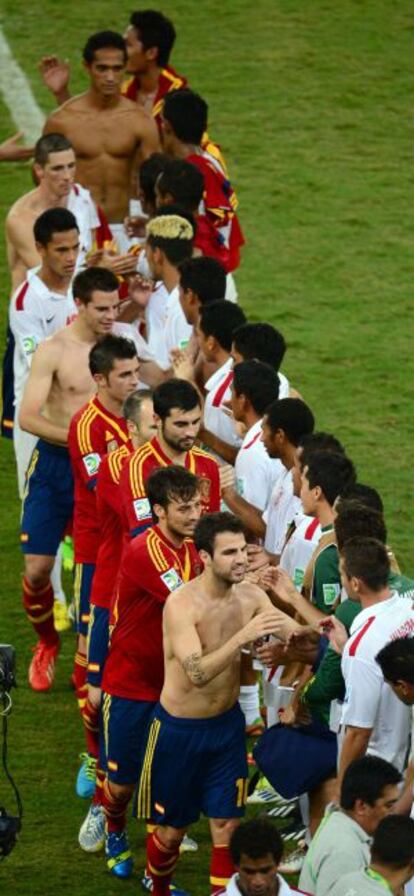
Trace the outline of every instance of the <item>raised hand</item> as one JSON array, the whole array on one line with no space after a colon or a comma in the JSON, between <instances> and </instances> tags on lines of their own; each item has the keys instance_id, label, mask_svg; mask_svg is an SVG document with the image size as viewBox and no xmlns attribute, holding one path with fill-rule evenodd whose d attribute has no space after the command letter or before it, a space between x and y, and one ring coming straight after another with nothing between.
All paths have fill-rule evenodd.
<instances>
[{"instance_id":1,"label":"raised hand","mask_svg":"<svg viewBox=\"0 0 414 896\"><path fill-rule=\"evenodd\" d=\"M70 66L68 60L60 60L56 55L50 55L42 58L38 66L42 78L45 85L55 96L60 102L64 102L69 96L68 88L70 77Z\"/></svg>"},{"instance_id":2,"label":"raised hand","mask_svg":"<svg viewBox=\"0 0 414 896\"><path fill-rule=\"evenodd\" d=\"M24 137L22 130L15 134L0 144L0 161L23 161L33 156L34 151L34 147L28 147L19 145L19 141Z\"/></svg>"}]
</instances>

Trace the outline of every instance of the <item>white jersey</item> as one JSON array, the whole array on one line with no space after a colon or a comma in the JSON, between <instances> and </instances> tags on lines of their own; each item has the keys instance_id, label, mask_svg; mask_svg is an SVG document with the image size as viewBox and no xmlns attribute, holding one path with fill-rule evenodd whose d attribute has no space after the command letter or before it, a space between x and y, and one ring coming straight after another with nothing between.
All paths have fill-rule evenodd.
<instances>
[{"instance_id":1,"label":"white jersey","mask_svg":"<svg viewBox=\"0 0 414 896\"><path fill-rule=\"evenodd\" d=\"M169 294L166 306L166 312L164 336L169 365L170 363L170 353L172 349L177 348L183 349L188 343L191 338L193 331L193 327L187 323L179 298L179 287L177 286Z\"/></svg>"},{"instance_id":2,"label":"white jersey","mask_svg":"<svg viewBox=\"0 0 414 896\"><path fill-rule=\"evenodd\" d=\"M293 483L292 472L284 467L273 488L270 500L263 514L263 519L266 524L266 532L264 544L265 549L274 554L280 555L285 543L287 531L289 526L293 521L297 512L301 509L301 499L294 495L293 488Z\"/></svg>"},{"instance_id":3,"label":"white jersey","mask_svg":"<svg viewBox=\"0 0 414 896\"><path fill-rule=\"evenodd\" d=\"M41 342L74 319L77 315L77 309L70 290L66 295L50 291L37 274L32 272L18 288L11 299L9 314L10 326L15 340L14 361L14 382L15 404L20 402L28 375L34 353Z\"/></svg>"},{"instance_id":4,"label":"white jersey","mask_svg":"<svg viewBox=\"0 0 414 896\"><path fill-rule=\"evenodd\" d=\"M299 511L294 520L295 528L288 540L285 544L282 551L280 559L280 566L288 573L296 588L300 590L303 583L304 574L307 567L321 536L321 527L319 522L316 518L309 516L304 516L302 511Z\"/></svg>"},{"instance_id":5,"label":"white jersey","mask_svg":"<svg viewBox=\"0 0 414 896\"><path fill-rule=\"evenodd\" d=\"M80 249L77 261L77 268L83 267L86 255L93 248L94 236L93 231L100 226L97 210L89 191L78 184L73 184L68 198L67 209L73 213L76 218L79 229Z\"/></svg>"},{"instance_id":6,"label":"white jersey","mask_svg":"<svg viewBox=\"0 0 414 896\"><path fill-rule=\"evenodd\" d=\"M206 395L204 407L204 425L206 429L225 442L234 447L241 447L242 440L237 433L233 419L223 410L223 404L230 401L231 391L231 385L233 378L233 364L231 356L207 381L205 384Z\"/></svg>"},{"instance_id":7,"label":"white jersey","mask_svg":"<svg viewBox=\"0 0 414 896\"><path fill-rule=\"evenodd\" d=\"M263 512L269 501L274 484L285 468L278 459L271 459L267 453L262 440L262 421L258 419L248 431L245 436L235 462L236 490L248 502Z\"/></svg>"},{"instance_id":8,"label":"white jersey","mask_svg":"<svg viewBox=\"0 0 414 896\"><path fill-rule=\"evenodd\" d=\"M243 896L242 891L238 885L238 875L236 872L230 879L224 892L225 892L226 896ZM294 892L303 892L297 890L293 891L281 875L277 874L278 888L278 896L289 896Z\"/></svg>"},{"instance_id":9,"label":"white jersey","mask_svg":"<svg viewBox=\"0 0 414 896\"><path fill-rule=\"evenodd\" d=\"M341 724L372 729L367 752L381 757L402 770L407 750L411 722L410 709L399 700L385 681L375 657L386 644L400 637L414 636L414 613L411 602L394 593L390 598L363 610L356 616L351 626L350 637L344 648L341 667L346 687L345 699L343 704Z\"/></svg>"},{"instance_id":10,"label":"white jersey","mask_svg":"<svg viewBox=\"0 0 414 896\"><path fill-rule=\"evenodd\" d=\"M165 323L167 311L168 293L162 281L158 281L155 285L145 310L145 317L147 329L147 340L149 348L158 364L162 367L166 369L170 366L169 358L167 357L165 343Z\"/></svg>"}]
</instances>

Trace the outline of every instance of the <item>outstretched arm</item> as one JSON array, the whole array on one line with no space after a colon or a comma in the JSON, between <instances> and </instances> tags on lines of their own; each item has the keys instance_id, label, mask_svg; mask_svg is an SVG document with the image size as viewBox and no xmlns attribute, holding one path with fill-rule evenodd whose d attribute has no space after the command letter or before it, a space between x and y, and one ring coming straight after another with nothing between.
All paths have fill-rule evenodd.
<instances>
[{"instance_id":1,"label":"outstretched arm","mask_svg":"<svg viewBox=\"0 0 414 896\"><path fill-rule=\"evenodd\" d=\"M0 144L0 161L23 161L33 156L34 148L32 147L27 147L19 145L19 141L23 136L23 132L20 131Z\"/></svg>"}]
</instances>

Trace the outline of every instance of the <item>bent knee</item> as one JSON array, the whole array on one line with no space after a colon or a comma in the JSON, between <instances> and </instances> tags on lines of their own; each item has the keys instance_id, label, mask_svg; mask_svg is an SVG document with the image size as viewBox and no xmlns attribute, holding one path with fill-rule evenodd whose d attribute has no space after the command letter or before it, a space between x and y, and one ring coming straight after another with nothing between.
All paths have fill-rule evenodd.
<instances>
[{"instance_id":1,"label":"bent knee","mask_svg":"<svg viewBox=\"0 0 414 896\"><path fill-rule=\"evenodd\" d=\"M25 555L25 576L31 586L37 588L44 586L48 583L55 559L54 557L39 555Z\"/></svg>"},{"instance_id":2,"label":"bent knee","mask_svg":"<svg viewBox=\"0 0 414 896\"><path fill-rule=\"evenodd\" d=\"M162 844L168 849L177 849L180 845L185 834L185 829L177 829L167 826L157 827L157 835Z\"/></svg>"},{"instance_id":3,"label":"bent knee","mask_svg":"<svg viewBox=\"0 0 414 896\"><path fill-rule=\"evenodd\" d=\"M228 819L219 819L210 819L210 825L212 840L214 845L228 845L233 833L240 824L240 820L236 818Z\"/></svg>"}]
</instances>

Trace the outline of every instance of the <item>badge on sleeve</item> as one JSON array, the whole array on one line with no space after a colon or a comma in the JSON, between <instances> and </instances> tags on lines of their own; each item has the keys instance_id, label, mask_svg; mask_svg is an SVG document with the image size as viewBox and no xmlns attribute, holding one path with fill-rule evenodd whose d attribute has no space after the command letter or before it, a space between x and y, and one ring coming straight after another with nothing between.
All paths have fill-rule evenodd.
<instances>
[{"instance_id":1,"label":"badge on sleeve","mask_svg":"<svg viewBox=\"0 0 414 896\"><path fill-rule=\"evenodd\" d=\"M134 501L134 509L138 522L152 516L150 504L148 498L142 498Z\"/></svg>"},{"instance_id":2,"label":"badge on sleeve","mask_svg":"<svg viewBox=\"0 0 414 896\"><path fill-rule=\"evenodd\" d=\"M164 583L170 592L175 590L183 584L182 580L176 570L173 567L168 570L165 573L161 574L161 578Z\"/></svg>"},{"instance_id":3,"label":"badge on sleeve","mask_svg":"<svg viewBox=\"0 0 414 896\"><path fill-rule=\"evenodd\" d=\"M341 588L339 584L333 583L329 583L327 584L323 584L323 593L324 603L328 606L332 606L340 594Z\"/></svg>"},{"instance_id":4,"label":"badge on sleeve","mask_svg":"<svg viewBox=\"0 0 414 896\"><path fill-rule=\"evenodd\" d=\"M25 336L21 341L22 347L25 355L28 356L34 353L37 347L37 341L35 336Z\"/></svg>"},{"instance_id":5,"label":"badge on sleeve","mask_svg":"<svg viewBox=\"0 0 414 896\"><path fill-rule=\"evenodd\" d=\"M97 474L100 464L101 459L99 453L92 453L83 457L83 462L89 477L95 476Z\"/></svg>"}]
</instances>

